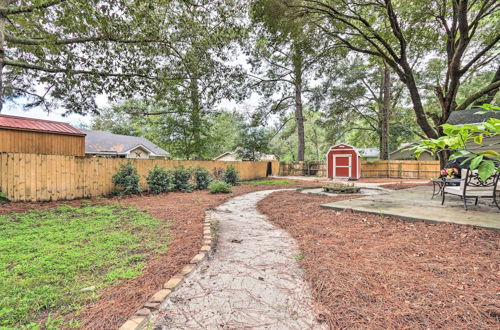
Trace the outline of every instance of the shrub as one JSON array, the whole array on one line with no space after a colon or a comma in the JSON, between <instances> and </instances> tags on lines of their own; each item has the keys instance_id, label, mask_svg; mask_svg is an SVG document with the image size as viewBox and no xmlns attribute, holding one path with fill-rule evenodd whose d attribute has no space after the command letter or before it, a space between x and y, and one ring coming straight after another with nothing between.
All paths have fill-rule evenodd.
<instances>
[{"instance_id":1,"label":"shrub","mask_svg":"<svg viewBox=\"0 0 500 330\"><path fill-rule=\"evenodd\" d=\"M209 184L208 189L212 194L223 193L231 193L232 191L232 186L229 184L225 182L221 181L213 181Z\"/></svg>"},{"instance_id":2,"label":"shrub","mask_svg":"<svg viewBox=\"0 0 500 330\"><path fill-rule=\"evenodd\" d=\"M224 170L223 178L224 182L225 182L231 185L236 185L239 179L238 172L232 165L228 167L227 167L225 171Z\"/></svg>"},{"instance_id":3,"label":"shrub","mask_svg":"<svg viewBox=\"0 0 500 330\"><path fill-rule=\"evenodd\" d=\"M213 169L212 174L213 178L215 178L217 180L223 180L224 168L219 168L217 167Z\"/></svg>"},{"instance_id":4,"label":"shrub","mask_svg":"<svg viewBox=\"0 0 500 330\"><path fill-rule=\"evenodd\" d=\"M121 164L121 165L118 171L112 176L112 181L119 189L116 194L125 195L129 195L141 193L141 189L139 183L140 178L135 167L131 163Z\"/></svg>"},{"instance_id":5,"label":"shrub","mask_svg":"<svg viewBox=\"0 0 500 330\"><path fill-rule=\"evenodd\" d=\"M184 169L182 166L171 171L173 178L174 190L179 191L186 192L190 192L194 189L194 185L190 183L189 182L191 178L192 174L190 170Z\"/></svg>"},{"instance_id":6,"label":"shrub","mask_svg":"<svg viewBox=\"0 0 500 330\"><path fill-rule=\"evenodd\" d=\"M10 202L10 201L5 193L1 192L0 193L0 205L2 204L6 204Z\"/></svg>"},{"instance_id":7,"label":"shrub","mask_svg":"<svg viewBox=\"0 0 500 330\"><path fill-rule=\"evenodd\" d=\"M171 191L174 189L173 178L172 174L164 168L156 166L148 172L147 181L149 188L150 192L155 193L153 194L158 194Z\"/></svg>"},{"instance_id":8,"label":"shrub","mask_svg":"<svg viewBox=\"0 0 500 330\"><path fill-rule=\"evenodd\" d=\"M212 179L208 170L204 168L200 167L198 167L193 170L195 189L200 190L208 189L207 188L208 186L212 180Z\"/></svg>"}]
</instances>

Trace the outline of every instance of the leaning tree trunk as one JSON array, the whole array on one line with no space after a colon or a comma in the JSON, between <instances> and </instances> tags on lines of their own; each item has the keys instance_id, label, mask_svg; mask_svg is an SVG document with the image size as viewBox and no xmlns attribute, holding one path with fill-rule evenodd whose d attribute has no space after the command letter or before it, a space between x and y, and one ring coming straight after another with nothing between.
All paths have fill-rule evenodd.
<instances>
[{"instance_id":1,"label":"leaning tree trunk","mask_svg":"<svg viewBox=\"0 0 500 330\"><path fill-rule=\"evenodd\" d=\"M295 116L297 127L298 140L298 144L297 161L304 161L305 147L304 119L303 115L302 92L302 72L303 58L299 48L296 44L293 59L294 74L295 78L294 84L295 92Z\"/></svg>"},{"instance_id":2,"label":"leaning tree trunk","mask_svg":"<svg viewBox=\"0 0 500 330\"><path fill-rule=\"evenodd\" d=\"M390 70L386 63L384 62L383 88L383 100L382 105L380 109L380 121L379 125L380 137L380 160L389 160L389 120L391 109L391 83Z\"/></svg>"}]
</instances>

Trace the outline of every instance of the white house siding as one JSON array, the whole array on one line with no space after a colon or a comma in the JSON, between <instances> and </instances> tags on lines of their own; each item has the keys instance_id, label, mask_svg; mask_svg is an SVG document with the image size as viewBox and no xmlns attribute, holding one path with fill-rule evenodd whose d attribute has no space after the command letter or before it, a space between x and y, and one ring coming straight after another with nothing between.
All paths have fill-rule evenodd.
<instances>
[{"instance_id":1,"label":"white house siding","mask_svg":"<svg viewBox=\"0 0 500 330\"><path fill-rule=\"evenodd\" d=\"M149 159L150 157L150 152L141 147L137 147L137 148L130 150L130 151L126 156L126 158L139 159Z\"/></svg>"}]
</instances>

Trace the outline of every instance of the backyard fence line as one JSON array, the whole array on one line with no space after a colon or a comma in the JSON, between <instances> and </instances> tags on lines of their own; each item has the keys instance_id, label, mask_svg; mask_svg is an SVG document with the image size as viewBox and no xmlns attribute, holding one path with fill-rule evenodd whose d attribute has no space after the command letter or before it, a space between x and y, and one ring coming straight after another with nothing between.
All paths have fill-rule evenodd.
<instances>
[{"instance_id":1,"label":"backyard fence line","mask_svg":"<svg viewBox=\"0 0 500 330\"><path fill-rule=\"evenodd\" d=\"M440 163L436 160L427 161L409 160L382 160L378 161L361 161L361 176L367 178L390 178L413 179L427 179L439 177L440 172ZM286 176L299 175L308 175L322 177L326 177L326 173L327 167L326 162L313 161L309 162L284 162L280 163L280 175Z\"/></svg>"},{"instance_id":2,"label":"backyard fence line","mask_svg":"<svg viewBox=\"0 0 500 330\"><path fill-rule=\"evenodd\" d=\"M170 169L183 166L185 168L195 167L199 166L207 169L212 173L220 168L224 169L231 165L239 172L240 179L248 180L266 177L269 162L258 162L236 161L232 162L216 161L185 161L154 159L135 159L67 156L17 153L0 153L0 191L12 201L52 201L103 196L107 195L115 189L111 179L121 164L130 162L136 167L141 178L141 186L146 189L146 182L145 177L155 165ZM279 172L279 162L271 162L273 175Z\"/></svg>"}]
</instances>

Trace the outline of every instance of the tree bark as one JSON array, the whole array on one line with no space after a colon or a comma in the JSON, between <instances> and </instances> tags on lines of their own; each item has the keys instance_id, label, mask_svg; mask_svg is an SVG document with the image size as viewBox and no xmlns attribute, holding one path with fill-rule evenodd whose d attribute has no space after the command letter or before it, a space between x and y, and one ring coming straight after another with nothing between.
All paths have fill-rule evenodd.
<instances>
[{"instance_id":1,"label":"tree bark","mask_svg":"<svg viewBox=\"0 0 500 330\"><path fill-rule=\"evenodd\" d=\"M305 149L304 117L303 116L302 89L302 71L303 59L302 55L300 51L300 47L296 46L295 47L293 59L294 74L295 82L294 80L295 96L295 116L297 127L298 140L298 144L297 161L304 161Z\"/></svg>"},{"instance_id":2,"label":"tree bark","mask_svg":"<svg viewBox=\"0 0 500 330\"><path fill-rule=\"evenodd\" d=\"M379 125L380 137L380 160L389 160L389 119L391 111L391 83L390 70L387 64L384 61L383 82L382 88L383 90L383 101L380 108L380 121Z\"/></svg>"},{"instance_id":3,"label":"tree bark","mask_svg":"<svg viewBox=\"0 0 500 330\"><path fill-rule=\"evenodd\" d=\"M3 109L4 100L5 96L4 87L4 79L5 57L5 37L6 17L4 16L0 16L0 114ZM8 0L0 0L0 6L4 9L8 4Z\"/></svg>"},{"instance_id":4,"label":"tree bark","mask_svg":"<svg viewBox=\"0 0 500 330\"><path fill-rule=\"evenodd\" d=\"M473 107L478 107L484 104L490 104L494 99L498 91L498 88L491 91L481 98L480 98L474 103ZM494 76L491 82L491 84L492 84L500 80L500 67L499 65Z\"/></svg>"},{"instance_id":5,"label":"tree bark","mask_svg":"<svg viewBox=\"0 0 500 330\"><path fill-rule=\"evenodd\" d=\"M197 79L191 79L190 84L190 95L192 108L190 114L191 126L193 139L193 143L192 154L194 154L194 158L199 161L202 157L202 153L201 130L202 130L201 123L201 108L199 94L199 88Z\"/></svg>"}]
</instances>

